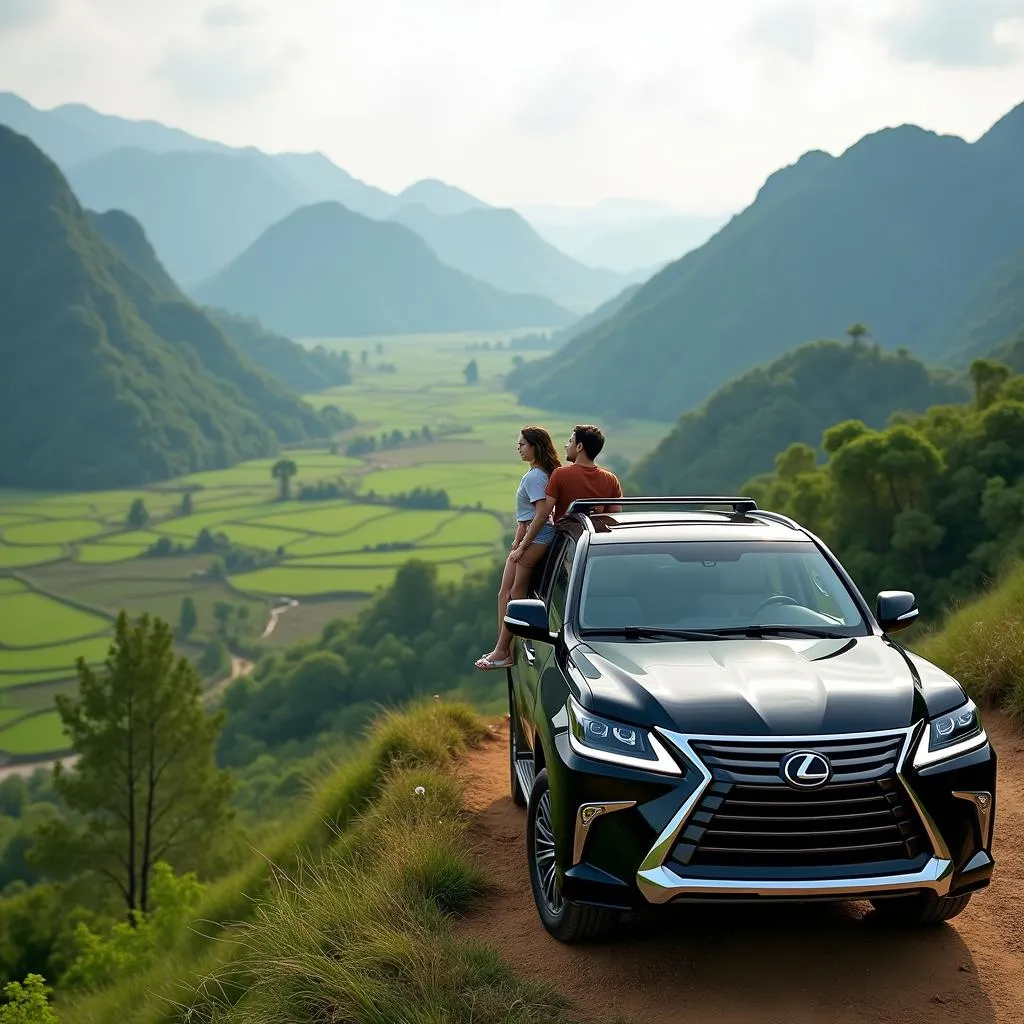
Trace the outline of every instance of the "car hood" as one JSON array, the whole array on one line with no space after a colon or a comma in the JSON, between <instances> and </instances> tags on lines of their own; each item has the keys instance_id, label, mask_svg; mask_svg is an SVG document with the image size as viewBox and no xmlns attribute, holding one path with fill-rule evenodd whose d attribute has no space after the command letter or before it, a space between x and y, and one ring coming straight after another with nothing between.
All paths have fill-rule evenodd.
<instances>
[{"instance_id":1,"label":"car hood","mask_svg":"<svg viewBox=\"0 0 1024 1024\"><path fill-rule=\"evenodd\" d=\"M569 656L585 682L580 701L597 714L692 734L773 735L857 732L904 728L923 717L948 711L964 701L963 689L952 678L918 657L906 658L899 648L880 636L837 639L742 639L705 642L589 641L574 648Z\"/></svg>"}]
</instances>

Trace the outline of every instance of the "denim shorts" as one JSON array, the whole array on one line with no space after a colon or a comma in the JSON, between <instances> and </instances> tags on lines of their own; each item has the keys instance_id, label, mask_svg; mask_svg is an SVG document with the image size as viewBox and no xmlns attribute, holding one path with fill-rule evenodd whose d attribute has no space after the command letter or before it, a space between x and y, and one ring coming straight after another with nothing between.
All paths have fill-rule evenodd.
<instances>
[{"instance_id":1,"label":"denim shorts","mask_svg":"<svg viewBox=\"0 0 1024 1024\"><path fill-rule=\"evenodd\" d=\"M550 523L545 523L541 528L533 539L533 543L549 545L555 537L555 527Z\"/></svg>"}]
</instances>

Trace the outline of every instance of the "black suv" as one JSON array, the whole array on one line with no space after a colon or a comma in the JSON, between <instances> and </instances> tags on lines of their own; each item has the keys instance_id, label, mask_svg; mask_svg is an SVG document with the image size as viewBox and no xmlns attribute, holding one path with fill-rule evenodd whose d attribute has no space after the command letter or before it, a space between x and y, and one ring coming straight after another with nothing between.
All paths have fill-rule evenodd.
<instances>
[{"instance_id":1,"label":"black suv","mask_svg":"<svg viewBox=\"0 0 1024 1024\"><path fill-rule=\"evenodd\" d=\"M516 637L516 660L509 672L512 799L527 809L527 852L536 907L549 933L568 942L604 933L624 910L684 901L869 900L881 917L908 924L932 924L954 917L991 878L996 759L975 706L955 679L889 638L919 615L914 594L898 590L879 593L873 613L842 566L820 540L788 517L759 508L749 497L618 498L621 512L596 514L593 501L571 505L526 598L509 602L505 622Z\"/></svg>"}]
</instances>

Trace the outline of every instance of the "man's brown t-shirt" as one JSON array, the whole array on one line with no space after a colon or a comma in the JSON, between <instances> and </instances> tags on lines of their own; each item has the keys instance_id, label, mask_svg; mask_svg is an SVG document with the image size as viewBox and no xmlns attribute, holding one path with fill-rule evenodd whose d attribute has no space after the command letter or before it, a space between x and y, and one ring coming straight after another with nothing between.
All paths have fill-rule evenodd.
<instances>
[{"instance_id":1,"label":"man's brown t-shirt","mask_svg":"<svg viewBox=\"0 0 1024 1024\"><path fill-rule=\"evenodd\" d=\"M549 478L545 493L556 500L553 516L555 522L562 518L571 502L577 499L618 498L623 496L620 482L615 474L600 467L571 464L556 468Z\"/></svg>"}]
</instances>

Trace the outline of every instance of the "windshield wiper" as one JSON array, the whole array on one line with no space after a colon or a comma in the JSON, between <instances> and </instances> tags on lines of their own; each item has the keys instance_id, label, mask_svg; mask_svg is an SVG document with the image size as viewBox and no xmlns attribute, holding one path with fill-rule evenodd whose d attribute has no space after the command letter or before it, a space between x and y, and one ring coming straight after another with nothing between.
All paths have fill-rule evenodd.
<instances>
[{"instance_id":1,"label":"windshield wiper","mask_svg":"<svg viewBox=\"0 0 1024 1024\"><path fill-rule=\"evenodd\" d=\"M627 639L666 638L700 641L727 639L721 633L685 629L631 626L624 627L598 628L585 628L580 630L581 635L603 635L622 636Z\"/></svg>"},{"instance_id":2,"label":"windshield wiper","mask_svg":"<svg viewBox=\"0 0 1024 1024\"><path fill-rule=\"evenodd\" d=\"M851 639L847 635L812 626L770 625L752 625L741 627L731 627L713 630L719 636L742 636L754 638L768 637L786 634L795 633L815 638L840 639Z\"/></svg>"}]
</instances>

